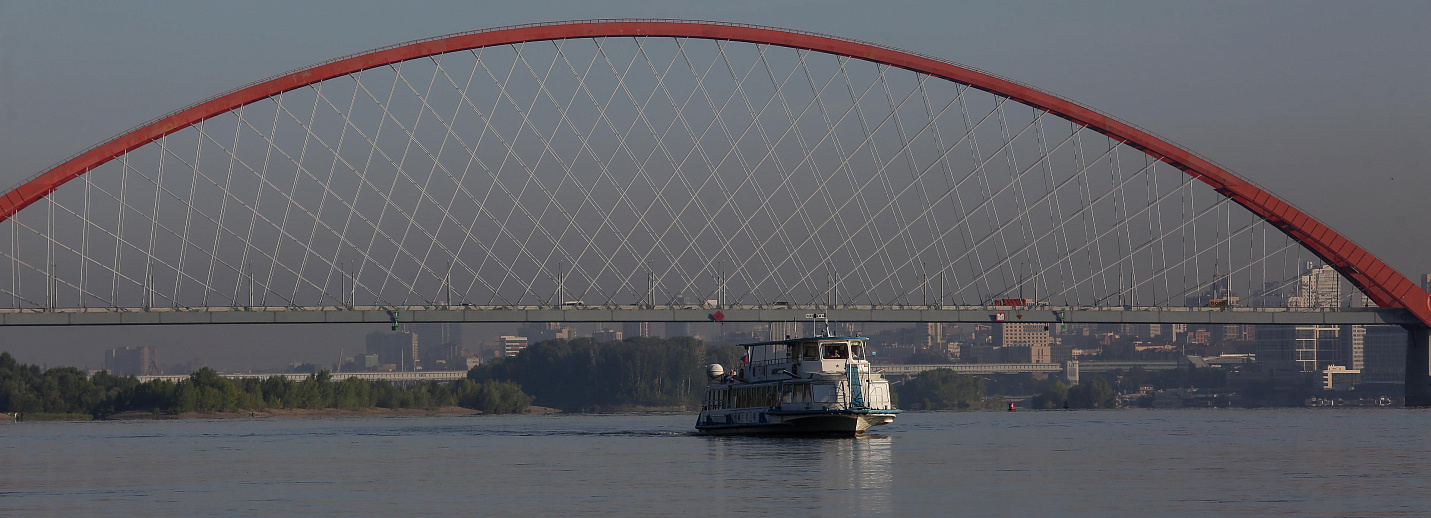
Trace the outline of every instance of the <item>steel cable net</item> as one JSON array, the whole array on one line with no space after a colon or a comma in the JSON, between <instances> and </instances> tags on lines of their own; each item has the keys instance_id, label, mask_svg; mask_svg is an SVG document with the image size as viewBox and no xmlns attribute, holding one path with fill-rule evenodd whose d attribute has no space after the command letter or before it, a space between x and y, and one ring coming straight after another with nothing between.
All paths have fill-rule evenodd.
<instances>
[{"instance_id":1,"label":"steel cable net","mask_svg":"<svg viewBox=\"0 0 1431 518\"><path fill-rule=\"evenodd\" d=\"M0 224L1 303L14 308L294 307L376 305L552 306L579 301L586 305L856 306L987 305L1014 300L1072 306L1186 306L1238 298L1241 305L1282 306L1280 295L1305 272L1313 255L1271 226L1182 172L1094 131L1006 98L928 75L823 53L721 40L613 37L506 45L420 58L332 79L244 106L140 147L87 173Z\"/></svg>"}]
</instances>

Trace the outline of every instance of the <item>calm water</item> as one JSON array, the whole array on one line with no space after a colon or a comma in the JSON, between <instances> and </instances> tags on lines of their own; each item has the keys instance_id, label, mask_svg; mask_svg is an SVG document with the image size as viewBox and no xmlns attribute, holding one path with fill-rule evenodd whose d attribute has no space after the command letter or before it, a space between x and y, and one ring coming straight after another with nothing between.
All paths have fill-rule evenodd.
<instances>
[{"instance_id":1,"label":"calm water","mask_svg":"<svg viewBox=\"0 0 1431 518\"><path fill-rule=\"evenodd\" d=\"M907 413L876 435L857 439L713 438L689 434L694 415L514 416L407 418L258 419L0 424L0 515L67 515L179 516L216 514L382 516L437 515L524 516L766 515L809 516L825 511L857 516L1020 515L1425 515L1431 507L1431 442L1426 441L1431 412L1386 409L1346 410L1247 410Z\"/></svg>"}]
</instances>

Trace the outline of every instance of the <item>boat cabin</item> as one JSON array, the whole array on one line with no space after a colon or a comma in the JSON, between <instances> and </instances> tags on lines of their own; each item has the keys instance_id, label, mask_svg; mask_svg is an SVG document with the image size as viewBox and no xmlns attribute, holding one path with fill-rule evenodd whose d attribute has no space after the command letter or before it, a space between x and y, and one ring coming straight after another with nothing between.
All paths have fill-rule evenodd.
<instances>
[{"instance_id":1,"label":"boat cabin","mask_svg":"<svg viewBox=\"0 0 1431 518\"><path fill-rule=\"evenodd\" d=\"M867 365L865 347L868 339L864 337L814 337L746 344L748 361L741 375L750 381L775 379L784 380L795 378L804 378L816 373L844 373L850 364Z\"/></svg>"}]
</instances>

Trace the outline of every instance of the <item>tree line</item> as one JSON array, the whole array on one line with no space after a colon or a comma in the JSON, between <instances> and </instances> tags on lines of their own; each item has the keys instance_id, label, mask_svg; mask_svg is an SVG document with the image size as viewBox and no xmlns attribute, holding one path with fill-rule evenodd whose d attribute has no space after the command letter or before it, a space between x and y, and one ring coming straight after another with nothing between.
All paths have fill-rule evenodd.
<instances>
[{"instance_id":1,"label":"tree line","mask_svg":"<svg viewBox=\"0 0 1431 518\"><path fill-rule=\"evenodd\" d=\"M1061 380L1053 380L1048 383L1044 391L1030 399L1029 406L1036 409L1070 408L1075 409L1106 409L1117 408L1118 402L1118 394L1107 380L1102 377L1095 377L1084 381L1078 385L1071 386Z\"/></svg>"},{"instance_id":2,"label":"tree line","mask_svg":"<svg viewBox=\"0 0 1431 518\"><path fill-rule=\"evenodd\" d=\"M1034 409L1066 408L1075 409L1110 409L1119 407L1119 394L1136 393L1143 387L1151 387L1156 390L1175 388L1221 389L1226 387L1226 374L1217 369L1187 367L1160 371L1151 371L1138 367L1127 370L1120 369L1101 373L1085 373L1082 383L1073 386L1060 379L1051 377L1040 380L1029 374L982 376L961 376L948 369L929 370L893 386L896 400L901 408L917 410L999 409L1002 405L1000 394L1034 394L1027 406ZM1266 390L1262 385L1254 384L1244 390L1248 406L1301 404L1308 391Z\"/></svg>"},{"instance_id":3,"label":"tree line","mask_svg":"<svg viewBox=\"0 0 1431 518\"><path fill-rule=\"evenodd\" d=\"M520 413L528 408L532 399L514 383L493 380L477 381L466 379L448 383L430 382L402 386L383 381L370 381L350 378L335 382L326 370L298 382L279 376L262 379L231 380L206 367L179 381L155 380L141 383L133 376L115 376L103 371L91 376L74 367L60 367L43 370L37 366L20 364L7 351L0 354L0 413L88 414L96 418L104 418L118 413L136 411L170 414L305 408L310 409L410 408L431 409L447 406L457 406L492 413Z\"/></svg>"},{"instance_id":4,"label":"tree line","mask_svg":"<svg viewBox=\"0 0 1431 518\"><path fill-rule=\"evenodd\" d=\"M668 338L634 337L619 341L599 342L590 338L542 341L529 346L516 356L479 365L468 372L468 378L475 382L511 382L519 385L535 399L533 403L570 412L589 411L608 411L641 408L698 408L707 383L705 366L711 363L721 363L728 369L735 365L741 354L740 347L710 345L690 337Z\"/></svg>"},{"instance_id":5,"label":"tree line","mask_svg":"<svg viewBox=\"0 0 1431 518\"><path fill-rule=\"evenodd\" d=\"M992 393L985 377L962 375L948 369L935 369L923 372L895 386L896 403L901 408L912 410L966 410L1001 409L1004 404L1003 396ZM1035 409L1072 408L1081 409L1116 408L1118 403L1117 392L1107 379L1100 377L1091 377L1079 385L1071 386L1061 380L1050 378L1038 383L1038 393L1029 400L1028 407Z\"/></svg>"},{"instance_id":6,"label":"tree line","mask_svg":"<svg viewBox=\"0 0 1431 518\"><path fill-rule=\"evenodd\" d=\"M961 375L949 369L936 369L923 372L901 383L895 385L894 395L896 405L900 408L915 410L969 410L999 408L1002 404L1002 397L988 395L985 379L981 377Z\"/></svg>"}]
</instances>

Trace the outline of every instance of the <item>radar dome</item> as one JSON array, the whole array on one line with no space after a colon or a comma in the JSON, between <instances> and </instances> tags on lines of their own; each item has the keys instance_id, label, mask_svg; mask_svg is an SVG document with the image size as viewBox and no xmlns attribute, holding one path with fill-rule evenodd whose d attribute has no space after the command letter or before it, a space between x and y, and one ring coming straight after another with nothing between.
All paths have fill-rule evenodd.
<instances>
[{"instance_id":1,"label":"radar dome","mask_svg":"<svg viewBox=\"0 0 1431 518\"><path fill-rule=\"evenodd\" d=\"M709 378L714 379L719 378L725 374L725 371L722 365L718 364L712 364L708 366L707 373Z\"/></svg>"}]
</instances>

